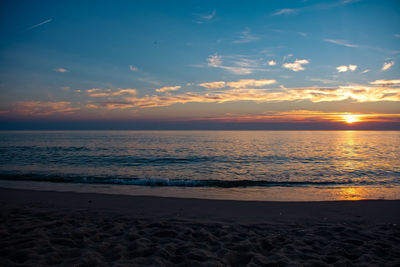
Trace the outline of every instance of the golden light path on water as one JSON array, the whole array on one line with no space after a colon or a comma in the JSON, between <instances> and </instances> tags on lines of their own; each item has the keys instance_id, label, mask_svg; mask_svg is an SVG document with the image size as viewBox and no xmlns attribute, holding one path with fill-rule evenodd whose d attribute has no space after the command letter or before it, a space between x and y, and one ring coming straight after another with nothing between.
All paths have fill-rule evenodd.
<instances>
[{"instance_id":1,"label":"golden light path on water","mask_svg":"<svg viewBox=\"0 0 400 267\"><path fill-rule=\"evenodd\" d=\"M80 132L2 133L4 156L0 160L0 169L5 175L13 171L10 177L16 181L4 180L0 181L0 186L9 187L22 187L41 190L71 191L134 195L149 195L175 197L275 201L313 201L336 200L385 199L400 199L400 186L398 178L400 173L400 132L344 131L194 131L187 132L169 131L150 131L146 132L132 131L122 132ZM45 176L45 180L35 181ZM54 178L58 183L50 183ZM24 146L14 144L23 142Z\"/></svg>"}]
</instances>

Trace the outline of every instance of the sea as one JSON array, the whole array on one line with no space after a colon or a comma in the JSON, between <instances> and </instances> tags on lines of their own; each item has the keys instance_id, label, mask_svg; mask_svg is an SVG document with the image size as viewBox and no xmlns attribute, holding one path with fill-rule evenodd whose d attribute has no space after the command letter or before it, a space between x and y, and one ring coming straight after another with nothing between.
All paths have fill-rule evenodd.
<instances>
[{"instance_id":1,"label":"sea","mask_svg":"<svg viewBox=\"0 0 400 267\"><path fill-rule=\"evenodd\" d=\"M265 201L317 201L340 200L381 199L400 199L400 131L1 131L0 136L0 187L40 190L100 193L109 194L138 195L170 197Z\"/></svg>"}]
</instances>

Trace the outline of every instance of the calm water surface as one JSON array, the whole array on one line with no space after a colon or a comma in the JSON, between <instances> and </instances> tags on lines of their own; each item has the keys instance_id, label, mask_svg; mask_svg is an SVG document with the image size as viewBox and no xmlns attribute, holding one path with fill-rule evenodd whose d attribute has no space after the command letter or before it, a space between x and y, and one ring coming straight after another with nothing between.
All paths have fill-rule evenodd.
<instances>
[{"instance_id":1,"label":"calm water surface","mask_svg":"<svg viewBox=\"0 0 400 267\"><path fill-rule=\"evenodd\" d=\"M145 194L204 197L220 197L232 199L291 200L315 200L324 200L329 199L400 198L400 132L316 131L307 132L301 131L278 132L274 131L66 131L64 132L0 132L0 139L0 185L25 185L29 187L67 188L74 191L85 189L96 192L123 193L138 192Z\"/></svg>"}]
</instances>

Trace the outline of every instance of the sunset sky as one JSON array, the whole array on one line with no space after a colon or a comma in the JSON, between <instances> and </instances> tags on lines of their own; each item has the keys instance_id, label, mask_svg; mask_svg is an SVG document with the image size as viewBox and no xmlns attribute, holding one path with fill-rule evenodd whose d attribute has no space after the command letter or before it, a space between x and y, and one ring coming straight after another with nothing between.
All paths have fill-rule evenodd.
<instances>
[{"instance_id":1,"label":"sunset sky","mask_svg":"<svg viewBox=\"0 0 400 267\"><path fill-rule=\"evenodd\" d=\"M339 0L331 1L296 0L292 1L2 1L0 11L0 119L1 129L154 129L344 129L400 129L400 1Z\"/></svg>"}]
</instances>

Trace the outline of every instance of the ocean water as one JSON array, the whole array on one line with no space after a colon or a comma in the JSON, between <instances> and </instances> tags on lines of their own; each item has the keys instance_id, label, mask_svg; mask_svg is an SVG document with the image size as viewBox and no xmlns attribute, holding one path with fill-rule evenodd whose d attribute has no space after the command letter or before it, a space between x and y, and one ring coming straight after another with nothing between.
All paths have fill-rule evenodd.
<instances>
[{"instance_id":1,"label":"ocean water","mask_svg":"<svg viewBox=\"0 0 400 267\"><path fill-rule=\"evenodd\" d=\"M0 132L0 186L55 190L81 191L120 194L136 194L187 197L239 199L252 200L327 200L350 199L400 199L400 131L374 131L193 131L37 131L33 132Z\"/></svg>"}]
</instances>

